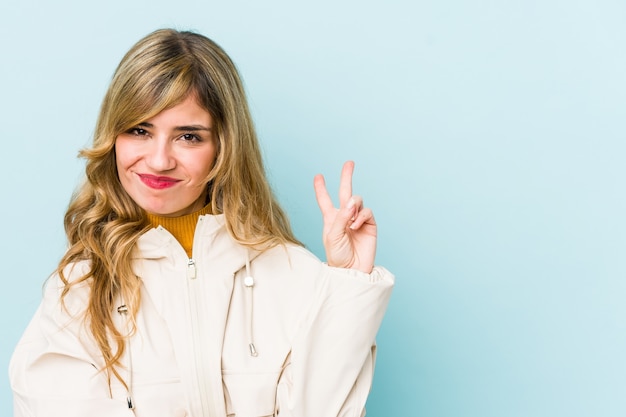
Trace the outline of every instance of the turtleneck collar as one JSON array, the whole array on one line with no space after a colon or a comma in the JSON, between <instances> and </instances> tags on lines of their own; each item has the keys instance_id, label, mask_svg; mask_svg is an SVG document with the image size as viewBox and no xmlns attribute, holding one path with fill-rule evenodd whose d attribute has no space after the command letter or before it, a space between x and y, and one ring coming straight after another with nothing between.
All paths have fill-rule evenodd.
<instances>
[{"instance_id":1,"label":"turtleneck collar","mask_svg":"<svg viewBox=\"0 0 626 417\"><path fill-rule=\"evenodd\" d=\"M161 226L167 230L174 236L184 249L190 259L192 255L193 240L198 218L203 215L211 213L211 205L209 204L197 211L189 214L177 217L165 217L154 214L147 213L149 223L154 227Z\"/></svg>"}]
</instances>

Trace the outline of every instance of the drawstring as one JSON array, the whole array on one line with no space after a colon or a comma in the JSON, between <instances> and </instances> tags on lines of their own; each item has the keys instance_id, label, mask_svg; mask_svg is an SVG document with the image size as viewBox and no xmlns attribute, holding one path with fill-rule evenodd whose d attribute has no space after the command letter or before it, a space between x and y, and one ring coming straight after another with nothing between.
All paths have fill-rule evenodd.
<instances>
[{"instance_id":1,"label":"drawstring","mask_svg":"<svg viewBox=\"0 0 626 417\"><path fill-rule=\"evenodd\" d=\"M250 355L254 357L258 356L258 353L255 347L253 340L253 295L254 279L250 272L250 267L249 252L246 255L246 262L245 267L246 271L246 275L244 279L244 285L246 288L246 301L248 313L247 328L248 326L248 335Z\"/></svg>"},{"instance_id":2,"label":"drawstring","mask_svg":"<svg viewBox=\"0 0 626 417\"><path fill-rule=\"evenodd\" d=\"M127 384L127 404L129 409L135 409L134 404L132 396L132 390L133 380L132 382L133 373L132 354L130 346L130 332L128 328L128 320L126 320L126 333L125 340L126 338L127 358L128 381ZM128 308L124 303L117 308L117 312L121 315L126 316L128 312Z\"/></svg>"}]
</instances>

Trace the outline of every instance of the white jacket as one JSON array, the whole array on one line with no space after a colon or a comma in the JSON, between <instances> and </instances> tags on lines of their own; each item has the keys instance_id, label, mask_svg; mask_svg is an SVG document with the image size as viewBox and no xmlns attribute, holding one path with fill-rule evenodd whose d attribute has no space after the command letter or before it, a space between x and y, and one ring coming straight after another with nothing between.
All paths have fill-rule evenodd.
<instances>
[{"instance_id":1,"label":"white jacket","mask_svg":"<svg viewBox=\"0 0 626 417\"><path fill-rule=\"evenodd\" d=\"M303 417L362 416L372 381L375 355L374 341L391 293L394 277L384 269L377 266L371 274L328 267L304 249L294 245L280 246L261 253L255 253L235 243L225 229L223 216L200 216L194 239L193 260L189 259L180 245L168 231L160 227L149 231L139 239L134 269L142 281L141 303L136 320L136 332L128 341L121 374L131 388L129 393L113 376L110 391L105 372L98 372L104 361L82 318L90 291L87 283L74 286L65 298L66 310L60 304L61 281L55 275L50 279L42 303L17 346L10 364L15 417L224 417L257 417L264 416ZM86 262L69 267L71 281L84 274L90 268ZM129 325L123 312L115 316L121 329ZM127 397L132 401L134 409L128 408Z\"/></svg>"}]
</instances>

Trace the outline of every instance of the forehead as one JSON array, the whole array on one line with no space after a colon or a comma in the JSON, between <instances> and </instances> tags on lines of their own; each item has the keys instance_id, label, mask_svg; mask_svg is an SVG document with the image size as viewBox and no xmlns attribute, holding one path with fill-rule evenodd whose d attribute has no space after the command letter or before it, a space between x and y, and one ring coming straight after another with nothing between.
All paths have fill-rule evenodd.
<instances>
[{"instance_id":1,"label":"forehead","mask_svg":"<svg viewBox=\"0 0 626 417\"><path fill-rule=\"evenodd\" d=\"M165 125L192 124L196 124L203 125L207 127L211 127L213 123L213 119L210 113L204 107L200 105L195 95L188 95L185 99L174 105L161 111L155 115L142 122L154 125Z\"/></svg>"}]
</instances>

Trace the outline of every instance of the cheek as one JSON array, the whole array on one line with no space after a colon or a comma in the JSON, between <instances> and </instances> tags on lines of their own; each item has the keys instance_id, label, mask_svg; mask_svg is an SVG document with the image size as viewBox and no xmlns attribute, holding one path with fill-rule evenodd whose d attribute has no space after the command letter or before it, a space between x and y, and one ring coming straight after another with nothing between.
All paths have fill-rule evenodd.
<instances>
[{"instance_id":1,"label":"cheek","mask_svg":"<svg viewBox=\"0 0 626 417\"><path fill-rule=\"evenodd\" d=\"M116 166L118 171L118 175L123 175L125 170L132 166L136 158L133 156L137 153L133 149L133 148L128 141L121 139L117 139L115 146L115 152Z\"/></svg>"},{"instance_id":2,"label":"cheek","mask_svg":"<svg viewBox=\"0 0 626 417\"><path fill-rule=\"evenodd\" d=\"M117 177L122 187L128 194L133 194L130 168L133 166L132 152L129 152L129 146L123 141L117 141L115 147L115 160L117 175Z\"/></svg>"},{"instance_id":3,"label":"cheek","mask_svg":"<svg viewBox=\"0 0 626 417\"><path fill-rule=\"evenodd\" d=\"M206 151L200 156L189 161L188 162L188 166L190 167L196 182L206 182L207 177L213 168L216 160L216 156L215 147Z\"/></svg>"},{"instance_id":4,"label":"cheek","mask_svg":"<svg viewBox=\"0 0 626 417\"><path fill-rule=\"evenodd\" d=\"M118 170L118 175L122 168L123 162L122 164L124 152L124 141L117 138L115 142L114 149L114 153L116 164L116 166Z\"/></svg>"}]
</instances>

